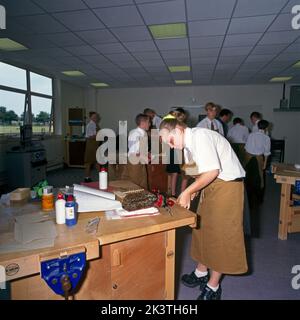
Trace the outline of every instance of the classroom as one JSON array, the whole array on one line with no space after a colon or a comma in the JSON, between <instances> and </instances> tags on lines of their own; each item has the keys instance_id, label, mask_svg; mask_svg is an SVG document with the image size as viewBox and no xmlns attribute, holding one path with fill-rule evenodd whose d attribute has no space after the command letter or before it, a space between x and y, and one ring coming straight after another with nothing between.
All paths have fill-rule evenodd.
<instances>
[{"instance_id":1,"label":"classroom","mask_svg":"<svg viewBox=\"0 0 300 320\"><path fill-rule=\"evenodd\" d=\"M189 300L193 302L204 300L300 300L300 141L298 131L300 119L300 0L0 0L0 300L98 300L105 301L128 300ZM108 310L120 310L111 303Z\"/></svg>"}]
</instances>

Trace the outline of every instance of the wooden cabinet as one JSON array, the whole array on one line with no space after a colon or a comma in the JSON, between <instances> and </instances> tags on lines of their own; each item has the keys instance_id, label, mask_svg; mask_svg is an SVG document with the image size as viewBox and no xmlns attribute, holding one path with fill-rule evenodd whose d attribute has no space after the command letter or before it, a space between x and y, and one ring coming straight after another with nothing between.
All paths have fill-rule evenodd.
<instances>
[{"instance_id":1,"label":"wooden cabinet","mask_svg":"<svg viewBox=\"0 0 300 320\"><path fill-rule=\"evenodd\" d=\"M100 247L100 258L88 262L85 275L74 295L74 299L113 300L122 300L129 299L142 300L155 299L159 300L169 298L173 298L173 280L170 288L169 277L174 278L174 269L165 266L167 262L174 264L175 254L174 243L168 239L169 235L167 231L123 241ZM49 289L44 281L39 274L31 277L16 280L11 282L12 294L12 299L16 300L31 299L35 300L42 299L63 299L63 297L58 296Z\"/></svg>"}]
</instances>

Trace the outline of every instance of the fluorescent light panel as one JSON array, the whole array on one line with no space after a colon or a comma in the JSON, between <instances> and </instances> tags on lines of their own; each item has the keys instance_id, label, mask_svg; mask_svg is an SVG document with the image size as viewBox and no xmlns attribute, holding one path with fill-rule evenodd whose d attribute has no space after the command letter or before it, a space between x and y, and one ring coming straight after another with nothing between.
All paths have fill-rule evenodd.
<instances>
[{"instance_id":1,"label":"fluorescent light panel","mask_svg":"<svg viewBox=\"0 0 300 320\"><path fill-rule=\"evenodd\" d=\"M63 71L62 73L67 76L74 77L78 77L85 76L85 74L77 70L72 70L70 71Z\"/></svg>"},{"instance_id":2,"label":"fluorescent light panel","mask_svg":"<svg viewBox=\"0 0 300 320\"><path fill-rule=\"evenodd\" d=\"M293 67L298 68L300 68L300 60L295 64L294 63Z\"/></svg>"},{"instance_id":3,"label":"fluorescent light panel","mask_svg":"<svg viewBox=\"0 0 300 320\"><path fill-rule=\"evenodd\" d=\"M175 83L178 84L191 84L192 82L192 80L175 80Z\"/></svg>"},{"instance_id":4,"label":"fluorescent light panel","mask_svg":"<svg viewBox=\"0 0 300 320\"><path fill-rule=\"evenodd\" d=\"M168 67L170 72L189 72L190 70L190 66L170 66Z\"/></svg>"},{"instance_id":5,"label":"fluorescent light panel","mask_svg":"<svg viewBox=\"0 0 300 320\"><path fill-rule=\"evenodd\" d=\"M12 40L8 38L0 38L0 50L7 51L15 51L28 50L28 48L27 48L21 44Z\"/></svg>"},{"instance_id":6,"label":"fluorescent light panel","mask_svg":"<svg viewBox=\"0 0 300 320\"><path fill-rule=\"evenodd\" d=\"M150 32L151 32L154 39L161 39L178 38L182 38L187 36L186 25L185 23L175 23L173 24L169 24L153 25L149 26Z\"/></svg>"},{"instance_id":7,"label":"fluorescent light panel","mask_svg":"<svg viewBox=\"0 0 300 320\"><path fill-rule=\"evenodd\" d=\"M93 86L96 87L109 87L109 85L105 83L89 83Z\"/></svg>"},{"instance_id":8,"label":"fluorescent light panel","mask_svg":"<svg viewBox=\"0 0 300 320\"><path fill-rule=\"evenodd\" d=\"M270 82L283 82L291 80L293 78L290 76L286 76L288 77L272 77L274 78L270 79Z\"/></svg>"}]
</instances>

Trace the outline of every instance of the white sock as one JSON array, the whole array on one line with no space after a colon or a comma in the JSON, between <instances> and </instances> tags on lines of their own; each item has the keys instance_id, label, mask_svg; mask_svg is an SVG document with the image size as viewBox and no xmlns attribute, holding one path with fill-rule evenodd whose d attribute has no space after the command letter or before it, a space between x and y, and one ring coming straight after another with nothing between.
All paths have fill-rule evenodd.
<instances>
[{"instance_id":1,"label":"white sock","mask_svg":"<svg viewBox=\"0 0 300 320\"><path fill-rule=\"evenodd\" d=\"M198 278L206 276L208 273L207 271L205 272L200 271L196 268L194 272L195 274Z\"/></svg>"},{"instance_id":2,"label":"white sock","mask_svg":"<svg viewBox=\"0 0 300 320\"><path fill-rule=\"evenodd\" d=\"M212 285L207 284L207 286L215 292L219 289L219 285L216 287L210 286Z\"/></svg>"}]
</instances>

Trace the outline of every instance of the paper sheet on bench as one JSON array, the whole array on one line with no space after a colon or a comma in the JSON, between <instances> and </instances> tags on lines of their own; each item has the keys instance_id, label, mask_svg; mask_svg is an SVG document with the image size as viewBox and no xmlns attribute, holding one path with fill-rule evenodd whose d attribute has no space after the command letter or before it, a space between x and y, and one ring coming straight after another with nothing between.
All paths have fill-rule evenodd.
<instances>
[{"instance_id":1,"label":"paper sheet on bench","mask_svg":"<svg viewBox=\"0 0 300 320\"><path fill-rule=\"evenodd\" d=\"M78 205L78 212L83 212L102 211L119 209L123 208L121 202L114 200L116 196L112 193L102 191L87 187L74 184L74 194L76 201Z\"/></svg>"},{"instance_id":2,"label":"paper sheet on bench","mask_svg":"<svg viewBox=\"0 0 300 320\"><path fill-rule=\"evenodd\" d=\"M2 234L3 238L0 237L0 253L4 253L15 252L45 248L54 246L55 239L57 235L56 229L53 221L43 221L43 217L36 216L36 218L33 217L33 215L25 215L17 217L14 228L14 233Z\"/></svg>"},{"instance_id":3,"label":"paper sheet on bench","mask_svg":"<svg viewBox=\"0 0 300 320\"><path fill-rule=\"evenodd\" d=\"M86 186L75 184L74 185L74 192L77 191L78 191L93 195L108 199L113 200L115 200L115 194L113 193L100 190L93 188L88 187Z\"/></svg>"}]
</instances>

